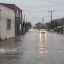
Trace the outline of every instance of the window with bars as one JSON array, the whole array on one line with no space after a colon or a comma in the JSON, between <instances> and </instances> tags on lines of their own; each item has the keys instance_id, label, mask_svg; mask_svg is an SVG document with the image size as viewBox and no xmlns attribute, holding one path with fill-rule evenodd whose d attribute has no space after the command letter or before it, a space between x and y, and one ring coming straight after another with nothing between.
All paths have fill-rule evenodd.
<instances>
[{"instance_id":1,"label":"window with bars","mask_svg":"<svg viewBox=\"0 0 64 64\"><path fill-rule=\"evenodd\" d=\"M7 19L7 30L10 29L11 29L11 19Z\"/></svg>"}]
</instances>

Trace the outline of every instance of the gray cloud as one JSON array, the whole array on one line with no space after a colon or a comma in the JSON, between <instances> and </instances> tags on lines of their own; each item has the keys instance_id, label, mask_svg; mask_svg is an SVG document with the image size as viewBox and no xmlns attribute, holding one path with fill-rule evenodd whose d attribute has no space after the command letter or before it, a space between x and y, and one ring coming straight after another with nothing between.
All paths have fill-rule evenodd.
<instances>
[{"instance_id":1,"label":"gray cloud","mask_svg":"<svg viewBox=\"0 0 64 64\"><path fill-rule=\"evenodd\" d=\"M44 22L46 22L50 21L50 17L51 13L49 12L47 12L53 10L54 11L53 14L53 19L64 17L64 8L63 10L64 5L62 5L63 3L61 2L64 2L63 0L59 1L61 0L51 0L53 1L49 0L48 1L46 0L0 0L1 3L10 3L15 4L23 10L23 15L24 13L26 15L26 19L29 19L27 20L33 23L31 24L34 24L40 21L41 23L43 17L45 19ZM59 6L58 4L59 2ZM52 3L53 3L53 4L52 5ZM60 10L60 11L59 12L59 10Z\"/></svg>"}]
</instances>

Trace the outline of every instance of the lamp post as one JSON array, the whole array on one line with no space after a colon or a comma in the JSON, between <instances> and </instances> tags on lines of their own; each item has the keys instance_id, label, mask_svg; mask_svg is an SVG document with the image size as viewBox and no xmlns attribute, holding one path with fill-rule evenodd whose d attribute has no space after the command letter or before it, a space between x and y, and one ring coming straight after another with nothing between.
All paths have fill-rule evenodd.
<instances>
[{"instance_id":1,"label":"lamp post","mask_svg":"<svg viewBox=\"0 0 64 64\"><path fill-rule=\"evenodd\" d=\"M0 40L1 38L1 12L2 10L0 8Z\"/></svg>"}]
</instances>

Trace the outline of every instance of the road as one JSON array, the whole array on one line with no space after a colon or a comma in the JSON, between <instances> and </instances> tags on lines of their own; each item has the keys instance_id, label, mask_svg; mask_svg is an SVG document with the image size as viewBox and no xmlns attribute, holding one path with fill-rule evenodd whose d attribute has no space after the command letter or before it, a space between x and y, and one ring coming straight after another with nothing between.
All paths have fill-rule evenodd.
<instances>
[{"instance_id":1,"label":"road","mask_svg":"<svg viewBox=\"0 0 64 64\"><path fill-rule=\"evenodd\" d=\"M0 64L64 64L64 35L62 34L58 34L54 32L47 32L44 34L40 34L38 30L30 29L32 30L30 30L24 35L16 37L17 38L9 39L10 40L0 42Z\"/></svg>"}]
</instances>

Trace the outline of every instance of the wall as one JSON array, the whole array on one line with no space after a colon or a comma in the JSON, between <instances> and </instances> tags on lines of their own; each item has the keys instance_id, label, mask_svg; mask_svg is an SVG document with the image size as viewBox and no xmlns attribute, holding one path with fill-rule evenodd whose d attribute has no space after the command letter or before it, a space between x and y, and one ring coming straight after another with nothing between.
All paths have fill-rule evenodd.
<instances>
[{"instance_id":1,"label":"wall","mask_svg":"<svg viewBox=\"0 0 64 64\"><path fill-rule=\"evenodd\" d=\"M15 34L17 35L18 34L22 34L22 28L20 31L19 27L21 23L21 29L22 27L22 10L14 4L12 4L0 3L1 4L15 11ZM19 17L16 17L17 11L18 9L18 13ZM20 11L21 13L21 19L20 16Z\"/></svg>"},{"instance_id":2,"label":"wall","mask_svg":"<svg viewBox=\"0 0 64 64\"><path fill-rule=\"evenodd\" d=\"M2 39L15 37L15 12L12 10L2 5L0 5L0 9L2 10L1 13L1 35L0 35ZM11 19L11 30L7 30L7 19Z\"/></svg>"},{"instance_id":3,"label":"wall","mask_svg":"<svg viewBox=\"0 0 64 64\"><path fill-rule=\"evenodd\" d=\"M62 18L61 21L61 26L64 25L64 18Z\"/></svg>"},{"instance_id":4,"label":"wall","mask_svg":"<svg viewBox=\"0 0 64 64\"><path fill-rule=\"evenodd\" d=\"M22 27L22 10L15 5L14 7L15 13L15 30L16 36L18 34L22 34L22 28L20 31L19 27L21 23L21 29ZM18 14L19 16L17 18L16 13L17 15L17 11L18 9ZM21 13L21 19L20 16L20 11Z\"/></svg>"}]
</instances>

